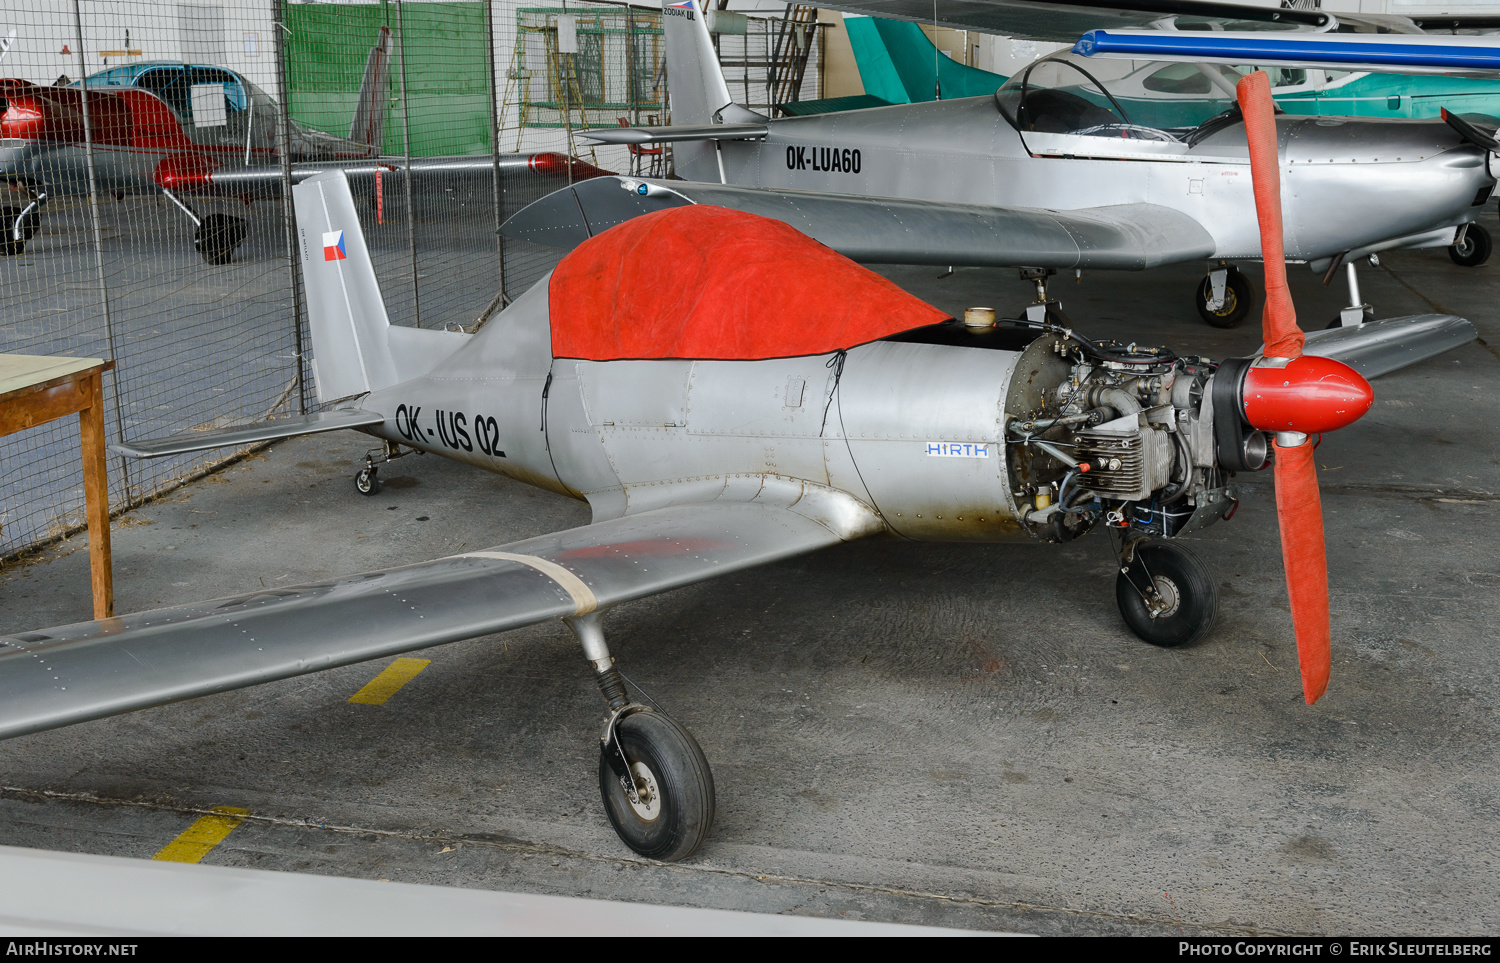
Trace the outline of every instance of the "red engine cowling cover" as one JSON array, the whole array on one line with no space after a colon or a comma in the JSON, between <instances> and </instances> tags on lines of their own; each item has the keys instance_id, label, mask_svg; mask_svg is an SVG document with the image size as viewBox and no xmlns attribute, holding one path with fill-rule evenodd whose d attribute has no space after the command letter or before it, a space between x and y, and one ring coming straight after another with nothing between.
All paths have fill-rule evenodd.
<instances>
[{"instance_id":1,"label":"red engine cowling cover","mask_svg":"<svg viewBox=\"0 0 1500 963\"><path fill-rule=\"evenodd\" d=\"M1282 368L1252 367L1247 371L1242 390L1241 401L1246 419L1253 428L1264 431L1312 434L1336 430L1352 423L1364 415L1374 402L1373 390L1365 378L1346 364L1332 359L1303 354Z\"/></svg>"}]
</instances>

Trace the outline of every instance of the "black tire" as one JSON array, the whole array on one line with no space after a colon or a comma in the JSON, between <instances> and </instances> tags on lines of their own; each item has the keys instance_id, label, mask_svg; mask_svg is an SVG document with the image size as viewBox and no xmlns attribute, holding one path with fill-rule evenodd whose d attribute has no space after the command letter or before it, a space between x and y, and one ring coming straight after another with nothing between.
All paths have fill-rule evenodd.
<instances>
[{"instance_id":1,"label":"black tire","mask_svg":"<svg viewBox=\"0 0 1500 963\"><path fill-rule=\"evenodd\" d=\"M1184 547L1173 543L1153 542L1137 547L1129 577L1124 573L1117 574L1116 589L1117 604L1128 627L1143 641L1162 647L1176 647L1190 645L1202 639L1211 631L1217 615L1218 604L1217 587L1207 566L1197 555ZM1147 584L1148 579L1152 579L1165 600L1174 603L1168 611L1157 617L1152 617L1142 596L1135 586Z\"/></svg>"},{"instance_id":2,"label":"black tire","mask_svg":"<svg viewBox=\"0 0 1500 963\"><path fill-rule=\"evenodd\" d=\"M9 206L0 208L0 235L0 252L7 256L14 256L23 253L26 243L37 234L40 226L40 215L38 210L34 208L22 219L22 237L18 240L13 237L13 228L17 219L22 217L23 208Z\"/></svg>"},{"instance_id":3,"label":"black tire","mask_svg":"<svg viewBox=\"0 0 1500 963\"><path fill-rule=\"evenodd\" d=\"M601 747L599 766L600 791L606 813L624 844L643 857L664 861L678 861L692 854L707 837L715 814L715 790L711 771L702 750L690 732L663 713L640 710L622 719L615 728L622 749L636 776L638 792L655 793L654 808L650 795L643 797L644 812L636 809L609 763L605 748Z\"/></svg>"},{"instance_id":4,"label":"black tire","mask_svg":"<svg viewBox=\"0 0 1500 963\"><path fill-rule=\"evenodd\" d=\"M1250 313L1253 306L1254 294L1250 282L1237 270L1230 268L1226 280L1224 305L1217 311L1210 310L1208 305L1212 292L1211 279L1205 276L1198 288L1196 299L1197 308L1201 319L1213 327L1230 328L1240 324Z\"/></svg>"},{"instance_id":5,"label":"black tire","mask_svg":"<svg viewBox=\"0 0 1500 963\"><path fill-rule=\"evenodd\" d=\"M360 470L354 478L354 486L359 493L366 496L373 496L378 494L382 488L376 468L366 468Z\"/></svg>"},{"instance_id":6,"label":"black tire","mask_svg":"<svg viewBox=\"0 0 1500 963\"><path fill-rule=\"evenodd\" d=\"M1492 253L1492 240L1488 230L1477 223L1470 223L1461 242L1448 248L1449 257L1456 264L1467 267L1476 267L1485 263Z\"/></svg>"},{"instance_id":7,"label":"black tire","mask_svg":"<svg viewBox=\"0 0 1500 963\"><path fill-rule=\"evenodd\" d=\"M245 238L247 231L247 222L242 218L217 213L206 216L195 231L194 246L205 262L216 265L227 265L231 262L234 251Z\"/></svg>"}]
</instances>

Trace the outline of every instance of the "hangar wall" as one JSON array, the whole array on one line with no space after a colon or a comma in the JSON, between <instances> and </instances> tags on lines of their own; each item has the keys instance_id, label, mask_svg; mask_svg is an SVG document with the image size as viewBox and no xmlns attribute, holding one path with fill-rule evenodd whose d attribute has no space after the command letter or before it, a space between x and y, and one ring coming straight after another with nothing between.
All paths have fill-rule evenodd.
<instances>
[{"instance_id":1,"label":"hangar wall","mask_svg":"<svg viewBox=\"0 0 1500 963\"><path fill-rule=\"evenodd\" d=\"M511 0L379 0L374 2L11 0L0 11L0 76L47 86L165 61L232 70L260 92L274 111L288 103L291 127L347 138L370 52L381 26L391 27L392 57L379 159L383 174L355 190L392 322L425 327L474 326L545 273L557 257L552 249L500 241L499 221L561 183L524 167L464 176L404 177L405 165L436 157L483 161L504 154L570 150L591 165L623 172L652 158L632 157L624 148L592 149L574 135L579 124L651 117L604 100L559 125L529 115L519 80L544 64L518 59L527 24L552 59L552 87L584 69L557 56L557 17L573 16L581 34L597 33L600 84L626 76L608 60L622 21L630 37L638 104L660 103L659 46L659 5L610 3L525 4ZM200 103L201 83L185 81L174 107L192 154L242 138L244 156L214 163L263 171L271 180L257 191L162 190L161 166L173 151L105 143L111 134L88 128L74 140L6 141L0 156L0 220L10 219L45 192L36 229L19 253L0 255L0 331L6 352L114 358L118 368L105 378L110 442L282 417L316 407L300 292L279 149L296 131L257 128L239 129L233 83ZM82 529L83 499L75 423L65 420L0 439L0 560ZM169 489L238 453L223 452L146 461L109 460L111 501L117 512ZM753 21L743 33L719 38L735 93L764 106L768 89L761 71L776 27ZM210 264L195 246L205 223L243 220L244 239L223 264ZM808 69L804 97L817 97L816 67Z\"/></svg>"}]
</instances>

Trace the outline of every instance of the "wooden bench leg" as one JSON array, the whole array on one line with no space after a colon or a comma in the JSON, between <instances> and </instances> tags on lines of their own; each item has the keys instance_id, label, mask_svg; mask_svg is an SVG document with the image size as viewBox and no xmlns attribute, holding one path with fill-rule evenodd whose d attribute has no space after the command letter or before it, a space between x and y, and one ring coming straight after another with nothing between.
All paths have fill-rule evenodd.
<instances>
[{"instance_id":1,"label":"wooden bench leg","mask_svg":"<svg viewBox=\"0 0 1500 963\"><path fill-rule=\"evenodd\" d=\"M94 619L102 619L113 616L112 570L111 566L109 501L107 493L107 477L101 376L96 372L89 380L90 405L79 413L89 541Z\"/></svg>"}]
</instances>

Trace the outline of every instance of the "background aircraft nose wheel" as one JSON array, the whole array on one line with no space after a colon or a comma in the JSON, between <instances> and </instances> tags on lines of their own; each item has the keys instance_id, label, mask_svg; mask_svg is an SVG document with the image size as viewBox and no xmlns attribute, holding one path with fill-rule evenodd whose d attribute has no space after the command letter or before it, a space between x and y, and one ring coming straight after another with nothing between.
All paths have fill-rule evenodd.
<instances>
[{"instance_id":1,"label":"background aircraft nose wheel","mask_svg":"<svg viewBox=\"0 0 1500 963\"><path fill-rule=\"evenodd\" d=\"M369 466L358 471L354 479L355 488L361 494L367 496L373 496L379 493L381 489L381 484L378 477L378 471L374 466Z\"/></svg>"},{"instance_id":2,"label":"background aircraft nose wheel","mask_svg":"<svg viewBox=\"0 0 1500 963\"><path fill-rule=\"evenodd\" d=\"M1209 325L1220 328L1228 328L1236 326L1248 316L1253 305L1254 295L1250 282L1237 270L1231 266L1227 274L1223 304L1216 309L1210 307L1212 296L1212 284L1209 276L1203 279L1197 290L1196 303L1199 315Z\"/></svg>"},{"instance_id":3,"label":"background aircraft nose wheel","mask_svg":"<svg viewBox=\"0 0 1500 963\"><path fill-rule=\"evenodd\" d=\"M1151 644L1164 647L1184 646L1199 641L1211 630L1217 614L1217 587L1207 566L1191 551L1174 543L1152 542L1137 545L1129 562L1122 562L1116 583L1117 604L1127 625L1141 639Z\"/></svg>"},{"instance_id":4,"label":"background aircraft nose wheel","mask_svg":"<svg viewBox=\"0 0 1500 963\"><path fill-rule=\"evenodd\" d=\"M0 239L0 253L9 256L20 255L24 250L25 245L37 232L40 225L39 211L33 208L23 216L23 208L6 206L0 208L0 231L4 235ZM14 237L14 226L19 218L21 221L22 235L19 240Z\"/></svg>"},{"instance_id":5,"label":"background aircraft nose wheel","mask_svg":"<svg viewBox=\"0 0 1500 963\"><path fill-rule=\"evenodd\" d=\"M1487 261L1492 251L1492 240L1489 231L1476 222L1469 224L1461 241L1449 247L1448 252L1452 261L1460 266L1473 267L1481 265Z\"/></svg>"},{"instance_id":6,"label":"background aircraft nose wheel","mask_svg":"<svg viewBox=\"0 0 1500 963\"><path fill-rule=\"evenodd\" d=\"M246 236L247 226L245 219L220 213L215 213L204 217L195 231L194 246L205 262L216 265L225 265L231 262L233 253Z\"/></svg>"},{"instance_id":7,"label":"background aircraft nose wheel","mask_svg":"<svg viewBox=\"0 0 1500 963\"><path fill-rule=\"evenodd\" d=\"M669 861L681 860L695 851L706 838L715 815L715 791L711 771L702 750L689 731L663 713L643 709L621 717L615 727L616 739L630 767L638 801L632 802L609 760L610 746L602 746L599 764L600 789L605 811L622 841L635 852L650 859Z\"/></svg>"}]
</instances>

